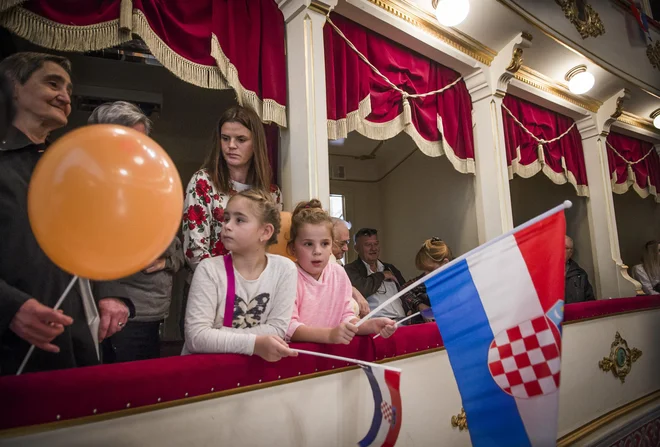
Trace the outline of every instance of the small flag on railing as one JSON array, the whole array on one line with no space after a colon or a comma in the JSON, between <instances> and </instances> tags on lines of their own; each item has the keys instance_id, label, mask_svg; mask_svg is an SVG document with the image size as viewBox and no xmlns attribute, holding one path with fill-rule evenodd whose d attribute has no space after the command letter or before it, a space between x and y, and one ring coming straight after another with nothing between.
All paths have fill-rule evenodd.
<instances>
[{"instance_id":1,"label":"small flag on railing","mask_svg":"<svg viewBox=\"0 0 660 447\"><path fill-rule=\"evenodd\" d=\"M402 421L402 408L399 390L400 378L400 372L384 368L377 365L361 366L367 377L371 386L374 399L374 413L370 429L365 437L357 444L361 447L390 447L395 445L400 429Z\"/></svg>"}]
</instances>

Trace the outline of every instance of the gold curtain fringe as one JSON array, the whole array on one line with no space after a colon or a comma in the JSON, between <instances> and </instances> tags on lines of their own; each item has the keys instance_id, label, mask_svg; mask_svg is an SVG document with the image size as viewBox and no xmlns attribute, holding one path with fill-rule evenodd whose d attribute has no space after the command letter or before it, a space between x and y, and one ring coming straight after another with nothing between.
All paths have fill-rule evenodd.
<instances>
[{"instance_id":1,"label":"gold curtain fringe","mask_svg":"<svg viewBox=\"0 0 660 447\"><path fill-rule=\"evenodd\" d=\"M406 124L406 115L404 111L391 121L383 123L371 123L366 118L371 112L370 95L359 102L359 109L348 113L346 118L338 120L328 120L328 139L345 138L351 131L355 131L368 138L381 141L392 138L402 132L407 133L413 140L419 149L427 156L434 157L445 155L456 170L462 174L475 173L475 164L473 159L461 159L456 155L454 150L445 140L441 116L437 116L437 125L442 138L438 141L429 141L423 138L411 122Z\"/></svg>"},{"instance_id":2,"label":"gold curtain fringe","mask_svg":"<svg viewBox=\"0 0 660 447\"><path fill-rule=\"evenodd\" d=\"M242 85L239 78L237 69L223 52L216 35L212 33L211 42L211 55L215 60L218 68L226 80L228 85L236 91L238 102L242 105L247 104L256 110L263 121L276 123L282 127L287 127L286 111L286 107L271 99L261 100L255 92L245 89Z\"/></svg>"},{"instance_id":3,"label":"gold curtain fringe","mask_svg":"<svg viewBox=\"0 0 660 447\"><path fill-rule=\"evenodd\" d=\"M93 51L115 46L129 40L131 36L121 35L119 31L119 19L86 26L76 26L60 24L40 16L17 5L0 16L0 25L22 38L26 39L39 46L60 51L73 51L78 52Z\"/></svg>"},{"instance_id":4,"label":"gold curtain fringe","mask_svg":"<svg viewBox=\"0 0 660 447\"><path fill-rule=\"evenodd\" d=\"M335 120L327 119L327 130L329 139L334 140L347 137L349 132L356 129L359 125L359 121L365 119L371 112L371 99L369 93L364 99L359 102L358 109L348 113L346 118Z\"/></svg>"},{"instance_id":5,"label":"gold curtain fringe","mask_svg":"<svg viewBox=\"0 0 660 447\"><path fill-rule=\"evenodd\" d=\"M646 188L642 188L637 184L636 177L630 165L628 165L628 177L624 183L617 183L618 179L617 172L613 172L611 181L612 191L617 194L625 194L630 188L632 186L635 192L643 199L647 198L649 195L653 195L655 203L660 203L660 196L658 195L656 186L652 185L649 177L647 177L647 182L648 186Z\"/></svg>"},{"instance_id":6,"label":"gold curtain fringe","mask_svg":"<svg viewBox=\"0 0 660 447\"><path fill-rule=\"evenodd\" d=\"M546 163L543 154L543 160L536 160L528 165L524 165L520 163L520 147L516 147L516 158L512 160L511 166L508 167L509 179L513 179L513 175L516 174L523 178L530 178L542 171L553 183L560 185L570 183L574 188L578 196L585 197L589 197L589 190L587 185L579 185L573 173L566 168L564 156L561 157L561 161L563 173L558 173L551 169Z\"/></svg>"},{"instance_id":7,"label":"gold curtain fringe","mask_svg":"<svg viewBox=\"0 0 660 447\"><path fill-rule=\"evenodd\" d=\"M3 4L0 4L0 13L2 13L10 9L23 3L28 0L3 0Z\"/></svg>"},{"instance_id":8,"label":"gold curtain fringe","mask_svg":"<svg viewBox=\"0 0 660 447\"><path fill-rule=\"evenodd\" d=\"M213 66L208 66L190 61L181 56L174 51L151 29L145 16L140 10L133 10L132 32L138 35L143 39L154 56L161 64L179 78L185 81L200 87L214 89L227 89L229 86L217 67Z\"/></svg>"}]
</instances>

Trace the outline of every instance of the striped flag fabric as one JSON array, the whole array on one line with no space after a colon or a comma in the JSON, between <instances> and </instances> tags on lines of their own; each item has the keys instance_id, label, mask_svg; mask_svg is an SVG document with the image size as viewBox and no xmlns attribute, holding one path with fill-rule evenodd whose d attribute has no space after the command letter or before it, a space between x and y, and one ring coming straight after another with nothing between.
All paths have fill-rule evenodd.
<instances>
[{"instance_id":1,"label":"striped flag fabric","mask_svg":"<svg viewBox=\"0 0 660 447\"><path fill-rule=\"evenodd\" d=\"M361 447L390 447L395 445L402 424L402 407L399 389L401 372L391 369L387 369L375 364L361 366L367 377L372 390L374 401L374 413L370 428L365 437L357 444Z\"/></svg>"},{"instance_id":2,"label":"striped flag fabric","mask_svg":"<svg viewBox=\"0 0 660 447\"><path fill-rule=\"evenodd\" d=\"M424 280L435 318L445 345L461 396L469 426L469 434L474 447L547 446L556 445L558 418L558 403L560 379L561 325L563 318L564 274L565 255L564 246L565 229L564 204L536 221L472 251Z\"/></svg>"}]
</instances>

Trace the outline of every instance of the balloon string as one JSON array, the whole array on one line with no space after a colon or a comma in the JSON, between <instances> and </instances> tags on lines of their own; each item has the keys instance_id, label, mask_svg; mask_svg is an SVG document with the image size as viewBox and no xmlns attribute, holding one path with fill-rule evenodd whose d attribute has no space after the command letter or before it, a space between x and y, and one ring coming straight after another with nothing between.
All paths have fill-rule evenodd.
<instances>
[{"instance_id":1,"label":"balloon string","mask_svg":"<svg viewBox=\"0 0 660 447\"><path fill-rule=\"evenodd\" d=\"M72 288L75 284L79 277L74 275L72 279L61 296L60 297L57 302L53 309L53 310L57 311ZM31 345L31 346L27 353L16 374L17 376L21 375L28 361L35 349L35 345Z\"/></svg>"}]
</instances>

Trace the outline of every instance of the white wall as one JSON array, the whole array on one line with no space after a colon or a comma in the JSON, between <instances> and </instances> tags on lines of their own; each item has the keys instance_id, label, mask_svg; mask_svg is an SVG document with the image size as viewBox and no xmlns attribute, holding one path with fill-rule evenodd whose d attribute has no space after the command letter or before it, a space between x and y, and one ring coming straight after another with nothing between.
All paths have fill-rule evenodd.
<instances>
[{"instance_id":1,"label":"white wall","mask_svg":"<svg viewBox=\"0 0 660 447\"><path fill-rule=\"evenodd\" d=\"M624 263L630 267L640 262L644 244L650 240L660 240L660 204L656 204L652 196L642 199L632 188L623 195L614 194L614 204L621 256Z\"/></svg>"},{"instance_id":2,"label":"white wall","mask_svg":"<svg viewBox=\"0 0 660 447\"><path fill-rule=\"evenodd\" d=\"M414 265L415 255L425 239L435 236L440 237L448 243L455 255L462 254L478 245L474 196L474 176L457 173L445 157L431 158L417 151L379 182L377 177L370 181L331 181L331 193L342 194L347 197L347 217L354 225L351 235L361 227L373 227L379 230L382 249L382 259L393 264L408 278L418 275ZM339 162L347 165L347 178L366 177L371 171L367 161L361 162L365 168L359 168L359 164L347 162L345 157L331 156L331 164Z\"/></svg>"},{"instance_id":3,"label":"white wall","mask_svg":"<svg viewBox=\"0 0 660 447\"><path fill-rule=\"evenodd\" d=\"M533 177L526 179L516 175L510 184L514 225L519 225L561 203L565 200L569 200L573 203L573 207L566 211L567 234L574 239L574 260L586 271L593 286L594 270L587 211L587 199L583 197L578 197L573 186L569 184L556 185L541 172Z\"/></svg>"}]
</instances>

